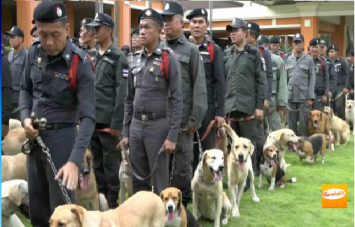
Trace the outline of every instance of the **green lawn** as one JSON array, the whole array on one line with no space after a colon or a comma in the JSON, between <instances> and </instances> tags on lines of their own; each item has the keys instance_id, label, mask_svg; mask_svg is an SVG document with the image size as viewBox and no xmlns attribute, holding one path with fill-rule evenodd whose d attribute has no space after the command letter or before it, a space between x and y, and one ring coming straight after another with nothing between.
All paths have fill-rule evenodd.
<instances>
[{"instance_id":1,"label":"green lawn","mask_svg":"<svg viewBox=\"0 0 355 227\"><path fill-rule=\"evenodd\" d=\"M354 143L353 134L351 140L347 146L342 145L336 146L335 150L330 153L326 152L325 165L321 165L321 157L313 166L305 162L300 166L298 156L294 153L286 153L286 158L287 162L293 164L287 170L287 178L297 177L297 182L292 184L287 184L285 188L275 188L274 191L268 191L268 184L264 178L264 186L261 190L257 186L258 178L255 179L256 192L261 201L258 203L253 202L250 191L244 193L241 200L240 213L241 216L237 218L230 218L227 226L252 227L262 226L263 227L306 227L354 227ZM348 184L348 209L322 209L322 184ZM202 227L214 227L212 222L200 221ZM26 227L31 227L28 220L19 215ZM188 209L192 211L191 204ZM229 192L227 194L229 198Z\"/></svg>"}]
</instances>

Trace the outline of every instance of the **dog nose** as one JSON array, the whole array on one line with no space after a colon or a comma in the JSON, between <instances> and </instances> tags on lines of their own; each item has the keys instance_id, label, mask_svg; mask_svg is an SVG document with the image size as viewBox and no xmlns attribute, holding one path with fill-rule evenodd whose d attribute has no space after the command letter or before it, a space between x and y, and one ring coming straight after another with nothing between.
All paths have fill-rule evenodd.
<instances>
[{"instance_id":1,"label":"dog nose","mask_svg":"<svg viewBox=\"0 0 355 227\"><path fill-rule=\"evenodd\" d=\"M319 120L314 120L315 123L319 122L317 121Z\"/></svg>"},{"instance_id":2,"label":"dog nose","mask_svg":"<svg viewBox=\"0 0 355 227\"><path fill-rule=\"evenodd\" d=\"M275 153L273 156L273 159L276 159L277 157L277 155Z\"/></svg>"},{"instance_id":3,"label":"dog nose","mask_svg":"<svg viewBox=\"0 0 355 227\"><path fill-rule=\"evenodd\" d=\"M243 154L239 154L238 157L239 160L243 160Z\"/></svg>"},{"instance_id":4,"label":"dog nose","mask_svg":"<svg viewBox=\"0 0 355 227\"><path fill-rule=\"evenodd\" d=\"M219 166L219 171L223 171L224 170L224 166Z\"/></svg>"},{"instance_id":5,"label":"dog nose","mask_svg":"<svg viewBox=\"0 0 355 227\"><path fill-rule=\"evenodd\" d=\"M87 167L86 166L83 170L83 174L85 175L90 173L90 169Z\"/></svg>"},{"instance_id":6,"label":"dog nose","mask_svg":"<svg viewBox=\"0 0 355 227\"><path fill-rule=\"evenodd\" d=\"M173 211L173 206L171 205L168 206L168 211Z\"/></svg>"}]
</instances>

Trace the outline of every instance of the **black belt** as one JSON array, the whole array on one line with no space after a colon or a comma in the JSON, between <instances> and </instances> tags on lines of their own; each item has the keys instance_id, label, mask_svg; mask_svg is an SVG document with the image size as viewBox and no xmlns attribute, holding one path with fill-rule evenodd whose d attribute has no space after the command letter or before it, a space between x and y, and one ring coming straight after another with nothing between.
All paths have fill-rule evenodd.
<instances>
[{"instance_id":1,"label":"black belt","mask_svg":"<svg viewBox=\"0 0 355 227\"><path fill-rule=\"evenodd\" d=\"M46 126L46 130L59 130L69 128L73 128L77 126L76 124L70 123L54 123L50 124L47 124Z\"/></svg>"},{"instance_id":2,"label":"black belt","mask_svg":"<svg viewBox=\"0 0 355 227\"><path fill-rule=\"evenodd\" d=\"M165 118L166 116L166 112L164 111L160 111L162 112L145 113L136 112L135 111L134 116L137 120L144 121L157 120L155 119Z\"/></svg>"}]
</instances>

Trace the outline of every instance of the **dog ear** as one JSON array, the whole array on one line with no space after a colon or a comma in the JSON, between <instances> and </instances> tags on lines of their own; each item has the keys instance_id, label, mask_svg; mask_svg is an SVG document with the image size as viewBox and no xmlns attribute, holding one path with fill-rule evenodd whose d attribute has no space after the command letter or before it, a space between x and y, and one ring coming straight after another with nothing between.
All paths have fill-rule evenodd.
<instances>
[{"instance_id":1,"label":"dog ear","mask_svg":"<svg viewBox=\"0 0 355 227\"><path fill-rule=\"evenodd\" d=\"M83 208L79 206L75 206L75 208L71 208L71 212L78 218L80 225L82 225L84 219L84 215Z\"/></svg>"},{"instance_id":2,"label":"dog ear","mask_svg":"<svg viewBox=\"0 0 355 227\"><path fill-rule=\"evenodd\" d=\"M254 146L251 142L250 140L250 154L251 156L254 152Z\"/></svg>"},{"instance_id":3,"label":"dog ear","mask_svg":"<svg viewBox=\"0 0 355 227\"><path fill-rule=\"evenodd\" d=\"M16 206L20 206L21 204L22 199L21 188L22 184L20 184L15 186L14 186L10 188L9 193L9 197L12 202L16 204Z\"/></svg>"},{"instance_id":4,"label":"dog ear","mask_svg":"<svg viewBox=\"0 0 355 227\"><path fill-rule=\"evenodd\" d=\"M204 152L202 156L202 159L201 159L204 163L206 161L207 157L207 152Z\"/></svg>"},{"instance_id":5,"label":"dog ear","mask_svg":"<svg viewBox=\"0 0 355 227\"><path fill-rule=\"evenodd\" d=\"M182 194L180 190L178 190L179 202L177 206L178 215L180 216L182 207L183 206L182 201Z\"/></svg>"},{"instance_id":6,"label":"dog ear","mask_svg":"<svg viewBox=\"0 0 355 227\"><path fill-rule=\"evenodd\" d=\"M160 197L162 201L164 201L163 192L164 192L163 190L160 194Z\"/></svg>"},{"instance_id":7,"label":"dog ear","mask_svg":"<svg viewBox=\"0 0 355 227\"><path fill-rule=\"evenodd\" d=\"M280 137L280 140L284 140L285 138L285 132L283 132Z\"/></svg>"},{"instance_id":8,"label":"dog ear","mask_svg":"<svg viewBox=\"0 0 355 227\"><path fill-rule=\"evenodd\" d=\"M312 111L310 111L309 114L309 119L312 119Z\"/></svg>"},{"instance_id":9,"label":"dog ear","mask_svg":"<svg viewBox=\"0 0 355 227\"><path fill-rule=\"evenodd\" d=\"M263 154L264 158L267 154L267 152L269 148L268 147L264 149Z\"/></svg>"},{"instance_id":10,"label":"dog ear","mask_svg":"<svg viewBox=\"0 0 355 227\"><path fill-rule=\"evenodd\" d=\"M320 120L322 123L322 118L323 114L324 113L320 112Z\"/></svg>"}]
</instances>

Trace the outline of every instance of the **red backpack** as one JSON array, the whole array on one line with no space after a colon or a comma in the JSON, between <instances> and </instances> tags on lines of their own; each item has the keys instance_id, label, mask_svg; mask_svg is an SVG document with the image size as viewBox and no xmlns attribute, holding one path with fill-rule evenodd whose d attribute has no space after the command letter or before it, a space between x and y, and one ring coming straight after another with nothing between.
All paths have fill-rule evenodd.
<instances>
[{"instance_id":1,"label":"red backpack","mask_svg":"<svg viewBox=\"0 0 355 227\"><path fill-rule=\"evenodd\" d=\"M77 74L78 70L79 60L79 55L75 53L73 59L71 63L69 75L71 80L70 83L69 87L74 87L72 88L76 91ZM95 68L90 56L88 54L87 56L91 63L94 72L95 74Z\"/></svg>"}]
</instances>

